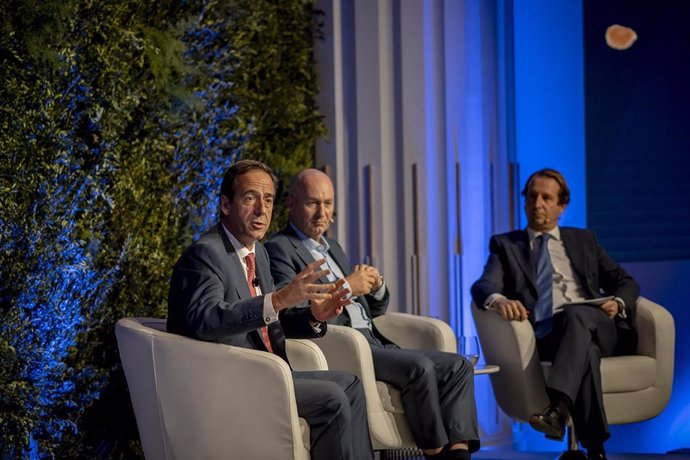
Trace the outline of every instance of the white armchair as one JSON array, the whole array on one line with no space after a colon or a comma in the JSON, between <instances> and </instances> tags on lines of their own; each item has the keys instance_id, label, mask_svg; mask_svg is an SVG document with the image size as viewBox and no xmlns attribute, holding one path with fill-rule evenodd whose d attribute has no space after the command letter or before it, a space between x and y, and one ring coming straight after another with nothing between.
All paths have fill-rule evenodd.
<instances>
[{"instance_id":1,"label":"white armchair","mask_svg":"<svg viewBox=\"0 0 690 460\"><path fill-rule=\"evenodd\" d=\"M635 327L639 335L637 355L609 357L601 359L601 372L604 404L609 424L623 424L647 420L661 413L670 399L673 378L675 335L674 320L670 313L661 306L641 296L636 303ZM474 305L472 311L486 362L500 366L500 371L490 376L497 403L507 415L520 421L527 421L530 415L543 409L548 403L545 387L545 379L551 363L540 363L536 349L536 340L530 322L507 321L494 312L477 309ZM569 426L568 435L570 450L577 450L576 434Z\"/></svg>"},{"instance_id":2,"label":"white armchair","mask_svg":"<svg viewBox=\"0 0 690 460\"><path fill-rule=\"evenodd\" d=\"M149 459L226 459L233 458L290 459L309 460L309 428L304 419L298 417L290 368L282 359L269 353L221 344L200 341L165 332L165 320L150 318L125 318L117 322L116 329L118 346L132 401L145 457ZM288 340L287 350L293 367L298 370L327 369L325 358L318 347L308 340ZM270 432L271 436L256 438L259 431Z\"/></svg>"},{"instance_id":3,"label":"white armchair","mask_svg":"<svg viewBox=\"0 0 690 460\"><path fill-rule=\"evenodd\" d=\"M406 419L399 390L381 381L376 381L370 347L363 335L350 327L330 325L324 337L313 340L324 352L330 369L345 370L358 375L363 384L366 401L372 443L375 450L409 448L417 447ZM451 328L441 320L401 313L389 313L373 319L380 332L403 348L414 349L433 349L444 351L456 352L456 338Z\"/></svg>"}]
</instances>

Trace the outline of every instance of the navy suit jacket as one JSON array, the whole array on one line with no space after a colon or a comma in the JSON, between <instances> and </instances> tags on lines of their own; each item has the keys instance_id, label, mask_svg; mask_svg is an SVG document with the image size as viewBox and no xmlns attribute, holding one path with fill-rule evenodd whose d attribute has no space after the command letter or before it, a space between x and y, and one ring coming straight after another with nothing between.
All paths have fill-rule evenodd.
<instances>
[{"instance_id":1,"label":"navy suit jacket","mask_svg":"<svg viewBox=\"0 0 690 460\"><path fill-rule=\"evenodd\" d=\"M222 225L218 223L185 251L174 267L169 294L167 331L203 340L267 351L258 330L266 324L263 317L264 295L251 297L246 277L239 258ZM297 338L308 338L322 336L327 331L324 323L320 334L316 333L309 323L309 312L307 307L281 310L278 321L269 325L268 329L273 352L287 360L285 349L285 336ZM256 273L263 295L272 292L276 289L270 272L268 255L261 243L255 242Z\"/></svg>"},{"instance_id":2,"label":"navy suit jacket","mask_svg":"<svg viewBox=\"0 0 690 460\"><path fill-rule=\"evenodd\" d=\"M482 308L490 294L499 293L510 299L521 301L528 310L532 310L537 298L536 275L536 267L531 254L527 230L518 230L493 236L490 241L490 254L481 278L473 284L471 290L473 299L478 308ZM635 303L639 295L639 286L635 280L610 257L598 243L594 234L591 230L566 227L560 227L561 238L576 275L588 298L597 298L603 295L611 295L621 298L625 303L628 317L626 321L616 316L616 322L619 328L630 329L635 310ZM529 319L533 322L534 315L530 314Z\"/></svg>"},{"instance_id":3,"label":"navy suit jacket","mask_svg":"<svg viewBox=\"0 0 690 460\"><path fill-rule=\"evenodd\" d=\"M271 272L277 286L281 287L289 282L310 263L314 262L314 258L308 249L303 244L291 225L288 224L285 228L270 238L266 243L266 249L269 253ZM387 288L384 297L379 301L371 295L358 296L355 300L362 305L371 319L386 313L390 297ZM329 253L344 274L348 275L352 270L350 262L344 251L337 241L323 236L330 246ZM332 324L351 326L348 316L343 314L328 321ZM373 326L374 335L385 344L393 343L387 339ZM329 283L328 278L324 277L317 281L323 283Z\"/></svg>"}]
</instances>

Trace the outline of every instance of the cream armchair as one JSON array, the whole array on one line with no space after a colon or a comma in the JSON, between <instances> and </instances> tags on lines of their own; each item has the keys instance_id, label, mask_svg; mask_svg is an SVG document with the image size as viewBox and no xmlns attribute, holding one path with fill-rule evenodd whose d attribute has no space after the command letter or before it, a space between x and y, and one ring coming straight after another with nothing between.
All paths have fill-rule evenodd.
<instances>
[{"instance_id":1,"label":"cream armchair","mask_svg":"<svg viewBox=\"0 0 690 460\"><path fill-rule=\"evenodd\" d=\"M601 359L601 369L604 404L609 424L623 424L647 420L661 413L669 401L673 378L675 337L674 320L668 311L661 306L641 296L636 303L635 327L639 336L637 354L633 356L620 356ZM507 415L520 421L527 421L530 415L543 409L548 403L545 387L545 375L548 375L549 363L539 363L533 328L529 322L507 321L494 312L477 309L474 305L472 311L486 362L500 366L500 371L490 376L497 403ZM568 434L570 450L577 450L576 433L569 427Z\"/></svg>"},{"instance_id":2,"label":"cream armchair","mask_svg":"<svg viewBox=\"0 0 690 460\"><path fill-rule=\"evenodd\" d=\"M381 381L376 381L370 347L363 335L350 327L329 325L327 334L323 338L312 339L324 352L330 369L345 370L358 375L363 384L366 401L372 443L375 450L407 448L417 447L406 419L399 390ZM455 335L450 327L441 320L401 313L388 313L373 320L380 332L403 348L414 349L434 349L457 353Z\"/></svg>"},{"instance_id":3,"label":"cream armchair","mask_svg":"<svg viewBox=\"0 0 690 460\"><path fill-rule=\"evenodd\" d=\"M117 322L116 333L120 355L127 381L144 452L146 459L227 459L232 458L309 460L309 428L304 420L298 417L290 368L282 359L269 353L221 344L200 341L165 332L165 320L150 318L125 318ZM308 340L287 340L287 350L293 367L297 370L327 369L325 358L318 347ZM272 435L256 438L261 431Z\"/></svg>"}]
</instances>

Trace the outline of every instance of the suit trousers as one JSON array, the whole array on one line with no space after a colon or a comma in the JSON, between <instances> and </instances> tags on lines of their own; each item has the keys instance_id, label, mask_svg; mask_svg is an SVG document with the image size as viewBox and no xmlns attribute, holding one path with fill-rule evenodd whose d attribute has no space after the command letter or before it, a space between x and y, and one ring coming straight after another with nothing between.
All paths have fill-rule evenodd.
<instances>
[{"instance_id":1,"label":"suit trousers","mask_svg":"<svg viewBox=\"0 0 690 460\"><path fill-rule=\"evenodd\" d=\"M479 450L479 439L476 407L474 397L474 377L473 366L463 357L456 354L429 350L411 350L401 349L394 345L376 346L372 345L372 356L377 380L383 381L392 385L400 390L406 417L418 447L422 449L434 449L447 444L468 441L470 453Z\"/></svg>"},{"instance_id":2,"label":"suit trousers","mask_svg":"<svg viewBox=\"0 0 690 460\"><path fill-rule=\"evenodd\" d=\"M570 411L577 435L582 445L588 448L602 445L610 436L604 407L600 369L600 358L613 355L617 341L617 329L614 320L608 317L601 309L587 305L570 305L565 307L564 311L554 316L554 325L551 333L536 341L541 361L553 361L546 384L547 393L553 403L556 398L565 396L570 406Z\"/></svg>"},{"instance_id":3,"label":"suit trousers","mask_svg":"<svg viewBox=\"0 0 690 460\"><path fill-rule=\"evenodd\" d=\"M294 371L293 378L298 414L306 420L310 427L311 449L311 459L316 460L365 460L373 458L373 450L369 433L365 399L362 384L358 377L351 373L340 371Z\"/></svg>"}]
</instances>

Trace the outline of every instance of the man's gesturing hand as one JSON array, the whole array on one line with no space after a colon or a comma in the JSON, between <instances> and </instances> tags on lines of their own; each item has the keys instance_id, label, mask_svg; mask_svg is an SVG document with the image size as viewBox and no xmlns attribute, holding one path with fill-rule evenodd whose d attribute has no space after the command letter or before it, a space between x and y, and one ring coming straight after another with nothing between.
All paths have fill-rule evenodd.
<instances>
[{"instance_id":1,"label":"man's gesturing hand","mask_svg":"<svg viewBox=\"0 0 690 460\"><path fill-rule=\"evenodd\" d=\"M511 300L504 297L495 300L492 305L492 308L504 318L508 320L512 320L523 321L528 319L529 312L527 310L519 300Z\"/></svg>"},{"instance_id":2,"label":"man's gesturing hand","mask_svg":"<svg viewBox=\"0 0 690 460\"><path fill-rule=\"evenodd\" d=\"M319 267L325 263L325 259L321 259L307 265L303 271L296 275L290 283L274 293L272 298L273 306L276 312L286 308L298 305L309 300L329 300L332 296L335 289L336 283L320 284L313 283L320 278L329 274L330 270L320 270Z\"/></svg>"},{"instance_id":3,"label":"man's gesturing hand","mask_svg":"<svg viewBox=\"0 0 690 460\"><path fill-rule=\"evenodd\" d=\"M318 321L325 322L341 314L345 306L350 303L349 296L350 292L349 289L343 288L345 281L344 279L340 279L336 283L332 284L333 288L329 293L332 298L325 300L311 300L311 313Z\"/></svg>"}]
</instances>

